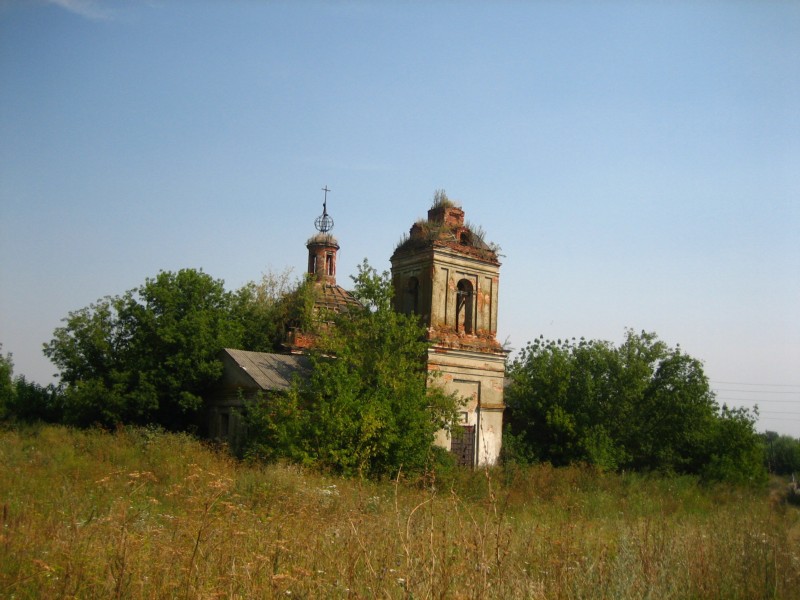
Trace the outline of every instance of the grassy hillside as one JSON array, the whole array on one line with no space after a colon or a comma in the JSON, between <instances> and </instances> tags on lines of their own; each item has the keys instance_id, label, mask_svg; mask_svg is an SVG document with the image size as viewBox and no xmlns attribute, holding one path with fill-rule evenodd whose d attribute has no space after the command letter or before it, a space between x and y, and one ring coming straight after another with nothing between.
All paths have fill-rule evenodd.
<instances>
[{"instance_id":1,"label":"grassy hillside","mask_svg":"<svg viewBox=\"0 0 800 600\"><path fill-rule=\"evenodd\" d=\"M691 479L666 479L598 474L590 470L537 467L521 471L460 473L446 480L378 483L334 479L288 467L257 467L240 464L188 437L140 430L109 433L45 427L0 433L0 598L268 598L272 597L335 598L800 598L800 521L798 509L770 499L766 492L699 488Z\"/></svg>"}]
</instances>

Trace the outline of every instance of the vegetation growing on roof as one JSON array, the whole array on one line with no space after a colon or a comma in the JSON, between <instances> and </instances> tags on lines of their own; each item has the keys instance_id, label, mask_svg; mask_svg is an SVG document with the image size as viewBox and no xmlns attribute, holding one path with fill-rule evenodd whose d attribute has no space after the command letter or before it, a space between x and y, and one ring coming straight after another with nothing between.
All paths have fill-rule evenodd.
<instances>
[{"instance_id":1,"label":"vegetation growing on roof","mask_svg":"<svg viewBox=\"0 0 800 600\"><path fill-rule=\"evenodd\" d=\"M445 189L437 189L434 193L433 202L431 208L433 209L440 208L444 208L455 207L456 203L449 198L446 193Z\"/></svg>"},{"instance_id":2,"label":"vegetation growing on roof","mask_svg":"<svg viewBox=\"0 0 800 600\"><path fill-rule=\"evenodd\" d=\"M394 251L415 249L425 247L437 240L444 239L448 239L447 235L449 228L442 223L431 221L427 219L419 219L414 224L411 229L410 233L403 234ZM455 241L455 235L450 233L450 240Z\"/></svg>"},{"instance_id":3,"label":"vegetation growing on roof","mask_svg":"<svg viewBox=\"0 0 800 600\"><path fill-rule=\"evenodd\" d=\"M455 243L469 248L469 253L488 260L496 260L500 250L500 245L486 242L486 234L484 229L467 221L464 228L457 227L438 221L434 221L427 218L420 218L414 224L409 233L403 235L396 246L394 252L424 248L435 242L446 243ZM433 203L431 209L457 207L457 204L448 197L443 189L438 189L434 194ZM464 230L469 231L469 244L459 244L459 232Z\"/></svg>"}]
</instances>

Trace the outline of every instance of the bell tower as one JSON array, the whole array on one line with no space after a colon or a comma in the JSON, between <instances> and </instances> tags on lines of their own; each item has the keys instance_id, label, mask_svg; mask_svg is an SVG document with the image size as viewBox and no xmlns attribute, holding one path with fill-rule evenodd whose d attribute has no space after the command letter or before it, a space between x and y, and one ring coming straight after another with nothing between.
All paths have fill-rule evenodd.
<instances>
[{"instance_id":1,"label":"bell tower","mask_svg":"<svg viewBox=\"0 0 800 600\"><path fill-rule=\"evenodd\" d=\"M502 440L503 388L506 353L496 339L498 304L499 266L497 248L486 243L480 230L475 230L465 224L464 211L439 191L426 219L417 221L391 257L395 310L418 315L426 327L431 345L428 352L428 370L432 373L431 382L466 399L460 425L452 432L438 432L437 443L455 453L459 463L471 465L493 464L498 460Z\"/></svg>"}]
</instances>

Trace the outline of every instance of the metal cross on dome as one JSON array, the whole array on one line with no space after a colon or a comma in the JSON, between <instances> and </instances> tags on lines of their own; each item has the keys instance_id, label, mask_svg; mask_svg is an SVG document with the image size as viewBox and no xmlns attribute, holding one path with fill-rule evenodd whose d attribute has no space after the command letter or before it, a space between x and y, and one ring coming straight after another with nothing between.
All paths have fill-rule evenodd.
<instances>
[{"instance_id":1,"label":"metal cross on dome","mask_svg":"<svg viewBox=\"0 0 800 600\"><path fill-rule=\"evenodd\" d=\"M326 186L322 189L325 193L323 207L323 214L316 218L315 223L316 229L322 233L326 233L332 229L334 224L333 218L329 216L327 212L327 194L330 190Z\"/></svg>"}]
</instances>

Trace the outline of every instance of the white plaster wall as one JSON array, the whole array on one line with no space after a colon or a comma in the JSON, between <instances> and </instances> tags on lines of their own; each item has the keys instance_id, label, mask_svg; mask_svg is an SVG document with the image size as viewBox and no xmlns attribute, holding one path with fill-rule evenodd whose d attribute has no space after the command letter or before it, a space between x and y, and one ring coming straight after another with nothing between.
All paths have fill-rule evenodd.
<instances>
[{"instance_id":1,"label":"white plaster wall","mask_svg":"<svg viewBox=\"0 0 800 600\"><path fill-rule=\"evenodd\" d=\"M491 465L497 462L502 444L503 383L505 360L505 355L461 350L447 350L443 352L434 348L429 351L428 369L438 374L431 376L431 384L440 386L448 392L455 392L468 401L460 410L467 413L463 424L477 426L476 453L476 461L478 465ZM450 450L450 438L445 430L436 435L436 444Z\"/></svg>"}]
</instances>

